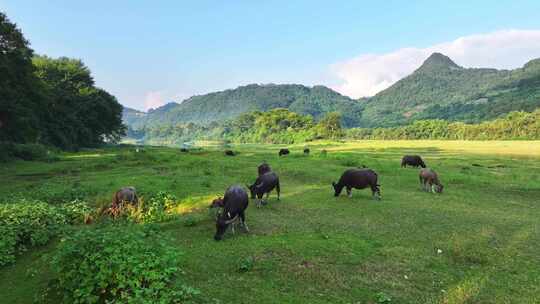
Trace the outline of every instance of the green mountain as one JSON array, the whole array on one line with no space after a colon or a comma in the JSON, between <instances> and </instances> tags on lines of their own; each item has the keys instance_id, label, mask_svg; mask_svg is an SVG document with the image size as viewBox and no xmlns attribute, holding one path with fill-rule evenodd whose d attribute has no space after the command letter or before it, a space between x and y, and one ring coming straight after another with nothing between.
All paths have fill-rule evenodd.
<instances>
[{"instance_id":1,"label":"green mountain","mask_svg":"<svg viewBox=\"0 0 540 304\"><path fill-rule=\"evenodd\" d=\"M521 68L513 70L502 70L479 68L464 68L457 65L449 58L439 53L434 53L414 72L368 100L363 113L362 125L371 127L378 126L391 126L407 124L417 119L442 119L455 121L476 122L495 118L515 110L532 111L540 106L540 59L532 60Z\"/></svg>"},{"instance_id":2,"label":"green mountain","mask_svg":"<svg viewBox=\"0 0 540 304\"><path fill-rule=\"evenodd\" d=\"M131 126L132 126L141 121L145 118L146 114L145 112L140 111L127 107L123 107L122 114L122 120L126 125Z\"/></svg>"},{"instance_id":3,"label":"green mountain","mask_svg":"<svg viewBox=\"0 0 540 304\"><path fill-rule=\"evenodd\" d=\"M285 108L298 113L311 115L317 120L329 112L337 111L342 113L342 123L348 127L359 126L360 118L363 104L323 86L310 87L292 84L278 85L271 84L265 85L252 84L233 89L197 96L190 97L179 104L171 103L151 111L143 115L131 109L125 111L125 121L131 129L140 129L144 126L160 126L192 123L201 124L207 124L232 119L243 113L254 111L266 111L277 108Z\"/></svg>"},{"instance_id":4,"label":"green mountain","mask_svg":"<svg viewBox=\"0 0 540 304\"><path fill-rule=\"evenodd\" d=\"M354 100L323 86L310 87L292 84L278 85L273 84L263 85L253 84L232 89L188 98L181 103L171 103L145 113L128 108L124 109L124 121L132 131L161 126L170 126L192 123L203 125L233 119L244 113L254 111L266 111L277 108L285 108L297 113L311 115L317 120L321 119L326 113L336 111L342 113L342 124L346 127L388 127L408 124L416 120L425 119L440 119L473 123L500 117L512 111L522 110L530 112L540 107L540 59L536 59L515 70L501 70L481 68L463 68L441 53L434 53L413 73L372 97Z\"/></svg>"}]
</instances>

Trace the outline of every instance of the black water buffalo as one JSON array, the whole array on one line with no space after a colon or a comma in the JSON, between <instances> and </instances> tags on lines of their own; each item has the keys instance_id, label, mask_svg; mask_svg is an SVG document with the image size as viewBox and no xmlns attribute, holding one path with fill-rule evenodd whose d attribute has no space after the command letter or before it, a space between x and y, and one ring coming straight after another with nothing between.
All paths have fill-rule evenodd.
<instances>
[{"instance_id":1,"label":"black water buffalo","mask_svg":"<svg viewBox=\"0 0 540 304\"><path fill-rule=\"evenodd\" d=\"M266 163L262 163L262 164L258 166L258 176L264 175L266 173L271 172L271 170L270 166Z\"/></svg>"},{"instance_id":2,"label":"black water buffalo","mask_svg":"<svg viewBox=\"0 0 540 304\"><path fill-rule=\"evenodd\" d=\"M310 153L310 149L309 148L305 148L303 151L304 155L309 155Z\"/></svg>"},{"instance_id":3,"label":"black water buffalo","mask_svg":"<svg viewBox=\"0 0 540 304\"><path fill-rule=\"evenodd\" d=\"M246 185L250 190L252 199L258 198L257 206L259 207L263 204L267 204L262 199L263 195L266 194L266 199L268 199L269 193L274 189L276 189L277 195L277 199L280 200L280 187L279 178L277 174L273 172L267 172L257 178L255 182L250 186Z\"/></svg>"},{"instance_id":4,"label":"black water buffalo","mask_svg":"<svg viewBox=\"0 0 540 304\"><path fill-rule=\"evenodd\" d=\"M190 151L186 148L181 148L180 151L185 153Z\"/></svg>"},{"instance_id":5,"label":"black water buffalo","mask_svg":"<svg viewBox=\"0 0 540 304\"><path fill-rule=\"evenodd\" d=\"M431 169L428 168L420 169L419 178L422 190L430 192L442 193L443 189L443 185L439 181L437 173Z\"/></svg>"},{"instance_id":6,"label":"black water buffalo","mask_svg":"<svg viewBox=\"0 0 540 304\"><path fill-rule=\"evenodd\" d=\"M236 155L234 151L230 150L225 150L224 153L226 156L234 156Z\"/></svg>"},{"instance_id":7,"label":"black water buffalo","mask_svg":"<svg viewBox=\"0 0 540 304\"><path fill-rule=\"evenodd\" d=\"M342 175L337 183L333 182L332 184L335 191L335 197L339 196L343 188L345 187L349 197L352 197L352 188L360 189L364 189L370 187L372 191L373 198L378 199L381 197L380 190L378 182L378 177L377 173L370 169L347 169Z\"/></svg>"},{"instance_id":8,"label":"black water buffalo","mask_svg":"<svg viewBox=\"0 0 540 304\"><path fill-rule=\"evenodd\" d=\"M224 202L223 198L219 197L218 198L213 200L209 208L223 208L224 206Z\"/></svg>"},{"instance_id":9,"label":"black water buffalo","mask_svg":"<svg viewBox=\"0 0 540 304\"><path fill-rule=\"evenodd\" d=\"M280 156L287 155L291 152L287 149L280 149L280 150L278 154Z\"/></svg>"},{"instance_id":10,"label":"black water buffalo","mask_svg":"<svg viewBox=\"0 0 540 304\"><path fill-rule=\"evenodd\" d=\"M248 206L249 200L247 192L240 186L231 186L226 191L223 200L223 212L218 215L216 219L216 232L214 238L217 241L221 240L229 225L233 223L232 229L234 234L234 223L239 219L241 224L247 233L249 230L245 221L245 211Z\"/></svg>"},{"instance_id":11,"label":"black water buffalo","mask_svg":"<svg viewBox=\"0 0 540 304\"><path fill-rule=\"evenodd\" d=\"M412 166L417 168L419 166L423 168L426 168L426 166L424 162L420 156L416 155L405 155L407 156L403 156L401 163L401 167L405 167L408 165Z\"/></svg>"}]
</instances>

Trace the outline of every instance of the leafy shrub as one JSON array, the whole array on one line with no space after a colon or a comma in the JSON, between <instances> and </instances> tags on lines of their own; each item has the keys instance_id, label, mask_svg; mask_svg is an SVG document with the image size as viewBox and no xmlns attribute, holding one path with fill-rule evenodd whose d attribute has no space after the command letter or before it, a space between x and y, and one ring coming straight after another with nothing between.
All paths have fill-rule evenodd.
<instances>
[{"instance_id":1,"label":"leafy shrub","mask_svg":"<svg viewBox=\"0 0 540 304\"><path fill-rule=\"evenodd\" d=\"M127 212L125 213L128 219L134 222L145 223L150 223L166 221L172 216L171 209L176 206L177 199L174 195L160 190L157 194L153 195L147 200L140 198L137 206L133 207L126 207Z\"/></svg>"},{"instance_id":2,"label":"leafy shrub","mask_svg":"<svg viewBox=\"0 0 540 304\"><path fill-rule=\"evenodd\" d=\"M77 199L70 202L63 204L59 206L59 211L65 216L68 223L73 224L80 224L85 223L89 221L92 215L93 210L88 205L86 202Z\"/></svg>"},{"instance_id":3,"label":"leafy shrub","mask_svg":"<svg viewBox=\"0 0 540 304\"><path fill-rule=\"evenodd\" d=\"M16 254L25 250L29 247L34 246L44 245L53 237L59 234L62 228L67 222L66 216L56 208L43 202L33 201L22 201L22 202L10 204L0 204L0 266L14 262Z\"/></svg>"},{"instance_id":4,"label":"leafy shrub","mask_svg":"<svg viewBox=\"0 0 540 304\"><path fill-rule=\"evenodd\" d=\"M382 304L388 304L392 302L392 298L390 296L383 292L378 292L376 295L376 299L377 303Z\"/></svg>"},{"instance_id":5,"label":"leafy shrub","mask_svg":"<svg viewBox=\"0 0 540 304\"><path fill-rule=\"evenodd\" d=\"M156 229L134 225L106 226L95 229L84 229L62 240L56 254L53 258L53 265L58 273L58 286L64 295L64 302L69 303L183 303L193 300L198 291L190 287L184 286L171 288L171 284L175 276L181 272L178 267L179 255L176 249L167 245L167 241Z\"/></svg>"},{"instance_id":6,"label":"leafy shrub","mask_svg":"<svg viewBox=\"0 0 540 304\"><path fill-rule=\"evenodd\" d=\"M56 161L60 158L57 155L55 150L39 144L18 144L12 143L4 142L0 144L0 161L6 162L10 159L17 158L28 161L37 160L46 161L51 162Z\"/></svg>"},{"instance_id":7,"label":"leafy shrub","mask_svg":"<svg viewBox=\"0 0 540 304\"><path fill-rule=\"evenodd\" d=\"M254 263L255 261L253 257L252 256L248 256L248 257L241 259L238 267L238 271L241 272L247 272L253 269Z\"/></svg>"},{"instance_id":8,"label":"leafy shrub","mask_svg":"<svg viewBox=\"0 0 540 304\"><path fill-rule=\"evenodd\" d=\"M13 146L12 156L18 158L29 161L30 160L47 160L48 156L52 152L42 145L36 144L17 144Z\"/></svg>"}]
</instances>

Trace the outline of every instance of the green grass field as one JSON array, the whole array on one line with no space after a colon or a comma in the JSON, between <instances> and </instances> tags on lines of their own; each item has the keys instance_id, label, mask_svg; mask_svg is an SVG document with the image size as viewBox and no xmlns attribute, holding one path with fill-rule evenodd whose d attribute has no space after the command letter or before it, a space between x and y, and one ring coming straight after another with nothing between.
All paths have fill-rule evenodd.
<instances>
[{"instance_id":1,"label":"green grass field","mask_svg":"<svg viewBox=\"0 0 540 304\"><path fill-rule=\"evenodd\" d=\"M181 153L178 149L145 147L143 153L135 153L133 147L86 151L63 155L60 161L52 163L22 161L0 165L0 195L5 198L38 198L51 202L72 195L81 195L96 206L107 205L116 189L133 184L142 196L162 190L175 194L179 199L177 219L161 224L162 230L174 238L174 244L183 255L181 267L189 284L199 289L205 297L217 303L381 303L381 294L391 297L390 303L540 303L540 142L363 141L359 142L310 144L311 156L302 156L303 145L291 146L291 156L277 157L278 145L240 145L232 148L240 153L234 157L225 156L218 148L206 147L194 153ZM215 224L206 207L230 185L252 183L256 177L257 165L266 160L281 178L282 200L277 202L275 194L270 196L269 205L259 209L251 202L246 214L251 233L228 233L222 242L214 241ZM18 257L16 264L0 269L0 303L32 303L36 295L48 285L54 275L45 256L55 250L56 242L47 246L32 250ZM353 197L334 197L331 182L338 179L344 169L364 165L379 173L382 201L372 200L370 190L353 190ZM417 169L400 168L401 155L414 153L422 155L428 165L438 172L446 191L441 196L420 191ZM252 268L244 273L237 270L246 261L252 261Z\"/></svg>"}]
</instances>

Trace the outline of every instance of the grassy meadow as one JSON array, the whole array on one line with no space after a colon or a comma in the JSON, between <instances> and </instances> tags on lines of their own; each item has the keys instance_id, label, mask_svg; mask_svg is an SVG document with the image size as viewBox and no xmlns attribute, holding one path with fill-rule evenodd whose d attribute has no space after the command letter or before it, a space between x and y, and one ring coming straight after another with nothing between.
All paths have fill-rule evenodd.
<instances>
[{"instance_id":1,"label":"grassy meadow","mask_svg":"<svg viewBox=\"0 0 540 304\"><path fill-rule=\"evenodd\" d=\"M175 219L159 224L182 254L181 265L185 280L212 303L540 303L540 141L490 141L480 142L436 141L364 141L343 143L329 142L310 143L311 155L303 156L304 145L290 145L291 155L279 158L277 152L282 145L232 145L238 156L225 156L220 148L208 146L189 153L181 153L177 148L145 147L138 153L130 146L85 151L63 154L58 161L53 163L20 161L0 165L0 195L4 200L39 199L52 203L67 197L82 197L96 207L109 204L114 191L123 186L134 185L142 197L160 191L170 192L178 198ZM207 208L214 197L221 196L229 185L253 183L258 165L266 160L280 177L282 193L280 202L272 193L268 205L258 210L252 200L246 214L250 234L238 229L235 235L228 233L222 242L214 241L215 224ZM47 257L56 250L57 240L48 245L31 250L18 257L15 264L0 268L0 303L31 303L55 278ZM331 182L336 181L345 169L365 165L379 173L382 201L372 200L370 190L353 190L353 197L334 197ZM412 153L422 155L428 166L437 171L445 187L442 195L421 192L418 180L418 169L400 167L401 156ZM58 299L51 297L44 302L56 303Z\"/></svg>"}]
</instances>

